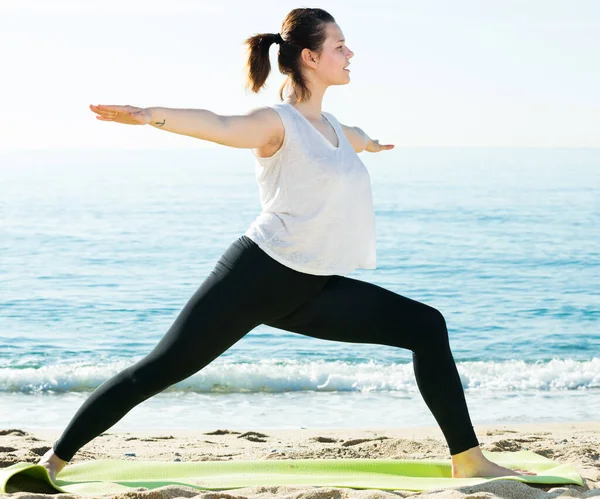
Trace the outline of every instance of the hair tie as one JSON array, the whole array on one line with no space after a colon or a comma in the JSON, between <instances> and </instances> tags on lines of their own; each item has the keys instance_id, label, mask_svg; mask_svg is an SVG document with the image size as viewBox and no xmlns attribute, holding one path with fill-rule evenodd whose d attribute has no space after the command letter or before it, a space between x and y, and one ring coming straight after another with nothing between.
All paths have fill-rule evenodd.
<instances>
[{"instance_id":1,"label":"hair tie","mask_svg":"<svg viewBox=\"0 0 600 499\"><path fill-rule=\"evenodd\" d=\"M284 42L283 38L281 37L280 33L274 34L275 38L274 42L278 44L283 44Z\"/></svg>"}]
</instances>

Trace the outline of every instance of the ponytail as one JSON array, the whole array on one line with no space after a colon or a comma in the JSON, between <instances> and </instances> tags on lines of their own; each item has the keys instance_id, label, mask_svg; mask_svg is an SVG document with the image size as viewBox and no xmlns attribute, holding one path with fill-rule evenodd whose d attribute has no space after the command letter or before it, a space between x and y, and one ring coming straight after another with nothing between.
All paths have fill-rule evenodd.
<instances>
[{"instance_id":1,"label":"ponytail","mask_svg":"<svg viewBox=\"0 0 600 499\"><path fill-rule=\"evenodd\" d=\"M253 93L258 93L265 84L271 70L271 66L269 58L269 51L272 44L277 42L279 37L281 38L279 34L257 34L246 39L244 43L247 45L246 84L246 88L249 88Z\"/></svg>"}]
</instances>

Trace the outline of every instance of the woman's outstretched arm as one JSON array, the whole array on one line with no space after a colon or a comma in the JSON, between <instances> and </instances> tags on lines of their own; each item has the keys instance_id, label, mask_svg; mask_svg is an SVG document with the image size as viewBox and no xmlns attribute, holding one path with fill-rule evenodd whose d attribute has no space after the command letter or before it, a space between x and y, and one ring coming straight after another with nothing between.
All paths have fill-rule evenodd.
<instances>
[{"instance_id":1,"label":"woman's outstretched arm","mask_svg":"<svg viewBox=\"0 0 600 499\"><path fill-rule=\"evenodd\" d=\"M179 109L163 107L140 108L133 106L103 105L90 105L90 109L97 114L96 118L103 121L112 121L124 124L151 125L155 128L212 142L236 148L260 148L275 140L284 133L283 125L276 111L267 107L255 109L244 115L219 115L209 110L201 109Z\"/></svg>"},{"instance_id":2,"label":"woman's outstretched arm","mask_svg":"<svg viewBox=\"0 0 600 499\"><path fill-rule=\"evenodd\" d=\"M343 130L346 137L356 152L368 151L369 152L378 152L382 150L389 150L394 148L394 145L389 144L385 145L381 145L378 140L372 140L361 128L342 125Z\"/></svg>"}]
</instances>

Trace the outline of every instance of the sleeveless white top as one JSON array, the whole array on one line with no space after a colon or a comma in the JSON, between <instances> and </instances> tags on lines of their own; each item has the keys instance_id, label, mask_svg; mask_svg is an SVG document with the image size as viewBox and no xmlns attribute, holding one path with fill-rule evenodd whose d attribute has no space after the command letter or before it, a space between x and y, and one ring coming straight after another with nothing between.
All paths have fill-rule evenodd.
<instances>
[{"instance_id":1,"label":"sleeveless white top","mask_svg":"<svg viewBox=\"0 0 600 499\"><path fill-rule=\"evenodd\" d=\"M340 124L331 113L322 113L335 130L338 141L337 148L320 132L291 104L280 103L270 106L280 115L285 131L283 143L279 150L268 158L256 157L255 174L258 183L262 210L244 234L251 239L267 254L280 263L299 272L320 275L344 275L357 268L376 269L375 221L369 173L347 139Z\"/></svg>"}]
</instances>

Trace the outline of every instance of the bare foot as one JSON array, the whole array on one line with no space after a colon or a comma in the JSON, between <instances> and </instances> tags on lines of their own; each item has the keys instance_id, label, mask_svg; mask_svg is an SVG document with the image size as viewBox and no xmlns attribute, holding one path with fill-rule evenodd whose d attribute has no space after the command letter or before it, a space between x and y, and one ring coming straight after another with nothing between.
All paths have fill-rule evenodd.
<instances>
[{"instance_id":1,"label":"bare foot","mask_svg":"<svg viewBox=\"0 0 600 499\"><path fill-rule=\"evenodd\" d=\"M485 477L519 476L528 475L536 475L535 473L524 470L518 469L518 471L504 467L490 461L481 466L471 468L467 467L452 466L452 478ZM522 473L517 472L522 470Z\"/></svg>"},{"instance_id":2,"label":"bare foot","mask_svg":"<svg viewBox=\"0 0 600 499\"><path fill-rule=\"evenodd\" d=\"M54 454L53 448L50 448L40 459L37 464L41 465L47 469L52 481L55 481L56 476L66 465L68 461L64 461Z\"/></svg>"},{"instance_id":3,"label":"bare foot","mask_svg":"<svg viewBox=\"0 0 600 499\"><path fill-rule=\"evenodd\" d=\"M517 476L528 475L535 475L535 473L520 469L517 471L499 465L491 461L484 456L479 445L465 451L451 456L452 470L452 478L487 477ZM517 472L522 471L522 473Z\"/></svg>"}]
</instances>

